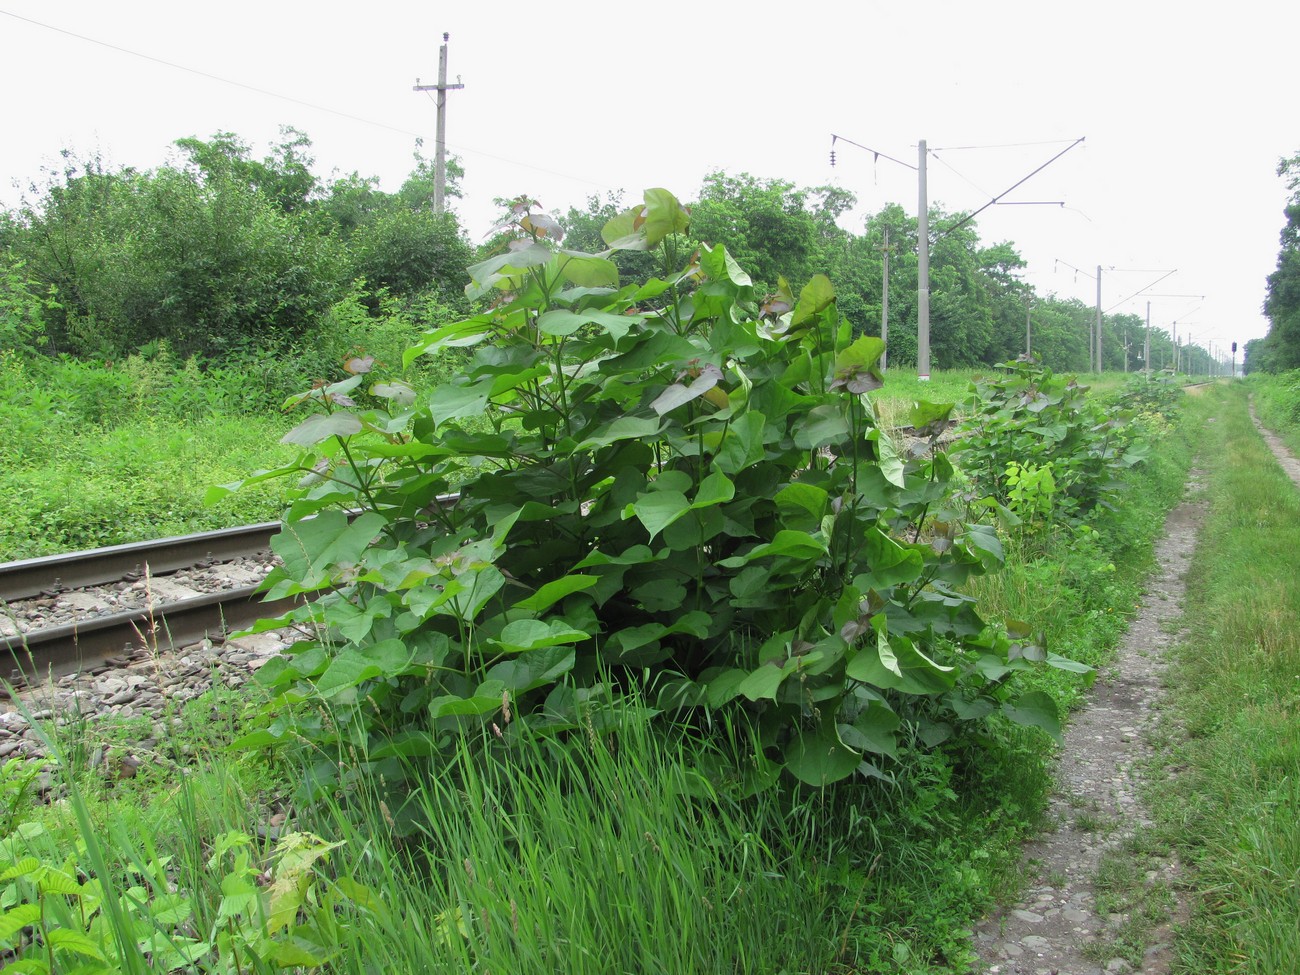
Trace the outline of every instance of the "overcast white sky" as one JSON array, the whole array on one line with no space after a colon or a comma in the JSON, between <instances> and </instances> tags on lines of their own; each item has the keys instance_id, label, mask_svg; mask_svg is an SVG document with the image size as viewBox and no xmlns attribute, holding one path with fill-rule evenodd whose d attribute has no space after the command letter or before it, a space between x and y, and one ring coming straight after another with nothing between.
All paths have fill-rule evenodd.
<instances>
[{"instance_id":1,"label":"overcast white sky","mask_svg":"<svg viewBox=\"0 0 1300 975\"><path fill-rule=\"evenodd\" d=\"M0 201L9 206L63 147L101 152L109 164L150 168L164 161L174 139L233 130L261 153L287 123L312 137L320 175L358 171L395 190L409 169L417 135L433 154L434 104L411 86L436 81L441 34L450 31L449 73L467 86L449 95L447 144L467 168L460 213L472 237L485 233L494 215L491 199L529 193L550 210L581 204L588 195L622 187L632 203L647 186L664 186L688 200L711 169L786 179L805 186L833 183L857 193L865 214L892 200L917 211L915 174L841 142L835 169L828 164L832 132L913 163L919 138L935 150L928 169L931 201L955 212L982 206L1079 136L1087 140L1007 197L1007 201L1064 200L1069 207L993 206L977 220L984 241L1012 240L1029 263L1028 279L1038 290L1095 301L1095 282L1064 265L1103 270L1103 308L1145 314L1147 296L1120 303L1171 268L1179 271L1153 288L1152 299L1152 324L1226 345L1266 334L1261 307L1266 277L1275 266L1286 191L1275 170L1279 158L1300 152L1294 105L1294 42L1300 34L1300 3L1254 0L1224 4L1151 2L940 2L933 0L619 4L584 0L340 4L238 0L203 5L153 0L0 0L0 88L5 94L0 159Z\"/></svg>"}]
</instances>

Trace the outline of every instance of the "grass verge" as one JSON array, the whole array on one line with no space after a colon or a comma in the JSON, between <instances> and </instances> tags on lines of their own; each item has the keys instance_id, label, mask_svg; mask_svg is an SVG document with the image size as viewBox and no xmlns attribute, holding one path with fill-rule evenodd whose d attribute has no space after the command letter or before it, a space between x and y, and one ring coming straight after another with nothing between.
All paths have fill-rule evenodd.
<instances>
[{"instance_id":1,"label":"grass verge","mask_svg":"<svg viewBox=\"0 0 1300 975\"><path fill-rule=\"evenodd\" d=\"M1153 796L1162 825L1175 842L1189 871L1191 915L1178 943L1180 970L1187 972L1273 973L1293 970L1300 953L1300 724L1300 581L1295 554L1300 548L1300 495L1251 426L1244 387L1235 385L1217 389L1198 403L1203 440L1200 462L1206 467L1210 514L1189 577L1188 635L1178 650L1172 676L1175 711L1186 731L1185 740L1170 747L1166 761L1179 772Z\"/></svg>"}]
</instances>

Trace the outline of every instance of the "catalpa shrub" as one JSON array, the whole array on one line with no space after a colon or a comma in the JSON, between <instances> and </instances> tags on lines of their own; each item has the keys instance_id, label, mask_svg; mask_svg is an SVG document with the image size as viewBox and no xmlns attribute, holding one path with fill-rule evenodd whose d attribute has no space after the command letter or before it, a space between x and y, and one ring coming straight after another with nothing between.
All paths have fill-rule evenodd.
<instances>
[{"instance_id":1,"label":"catalpa shrub","mask_svg":"<svg viewBox=\"0 0 1300 975\"><path fill-rule=\"evenodd\" d=\"M665 190L653 190L604 229L610 251L588 255L559 247L554 223L521 200L508 221L517 237L506 251L472 268L471 296L496 296L490 310L426 333L405 358L464 349L463 373L430 391L391 381L367 385L365 359L350 362L352 377L294 398L316 410L284 438L305 448L297 464L249 479L305 473L274 546L284 563L267 581L267 597L314 596L286 618L315 624L318 635L260 669L258 679L278 695L248 744L304 743L320 755L318 786L367 762L395 781L415 761L433 761L464 734L492 728L507 747L514 726L592 729L630 709L607 706L632 681L655 705L632 716L742 708L756 722L763 745L753 788L786 773L814 786L880 770L897 756L900 728L929 745L994 714L1058 733L1056 709L1043 693L1016 694L1012 677L1035 661L1076 666L986 627L960 584L1001 564L1001 548L991 527L963 523L946 505L952 468L942 452L900 458L878 426L869 393L879 386L880 339L852 336L827 279L818 275L795 297L787 286L759 301L746 274L721 246L685 252L689 213ZM663 277L620 288L612 251L653 248L665 261ZM938 434L950 408L920 404L912 421Z\"/></svg>"}]
</instances>

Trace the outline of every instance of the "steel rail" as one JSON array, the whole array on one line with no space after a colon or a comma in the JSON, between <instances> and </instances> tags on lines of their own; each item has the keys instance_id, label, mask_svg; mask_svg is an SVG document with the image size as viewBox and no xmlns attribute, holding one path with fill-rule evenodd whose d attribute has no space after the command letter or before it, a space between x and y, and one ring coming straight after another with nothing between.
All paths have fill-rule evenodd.
<instances>
[{"instance_id":1,"label":"steel rail","mask_svg":"<svg viewBox=\"0 0 1300 975\"><path fill-rule=\"evenodd\" d=\"M42 594L138 577L143 574L146 565L152 574L159 575L195 565L205 560L224 561L269 549L270 539L282 529L279 521L258 524L136 543L131 543L37 558L0 563L0 600L9 602Z\"/></svg>"},{"instance_id":2,"label":"steel rail","mask_svg":"<svg viewBox=\"0 0 1300 975\"><path fill-rule=\"evenodd\" d=\"M294 598L267 602L259 600L257 585L193 597L179 601L14 635L0 635L0 652L7 652L14 666L11 684L15 677L27 681L100 667L106 658L138 649L168 651L252 625L259 619L281 615L299 603Z\"/></svg>"}]
</instances>

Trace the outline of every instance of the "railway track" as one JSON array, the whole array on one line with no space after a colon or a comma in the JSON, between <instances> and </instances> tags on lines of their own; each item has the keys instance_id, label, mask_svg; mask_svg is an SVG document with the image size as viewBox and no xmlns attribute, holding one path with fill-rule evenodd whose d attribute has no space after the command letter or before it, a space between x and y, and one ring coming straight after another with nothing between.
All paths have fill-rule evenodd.
<instances>
[{"instance_id":1,"label":"railway track","mask_svg":"<svg viewBox=\"0 0 1300 975\"><path fill-rule=\"evenodd\" d=\"M264 603L256 594L258 580L200 594L178 585L169 585L166 580L177 571L208 567L265 553L280 523L275 522L0 564L0 600L9 624L0 635L0 645L14 666L10 681L100 669L108 659L140 649L172 650L252 624L257 619L280 614L290 608L293 602ZM116 583L133 583L145 593L144 605L51 626L24 627L16 610L25 603L50 604L70 593Z\"/></svg>"}]
</instances>

